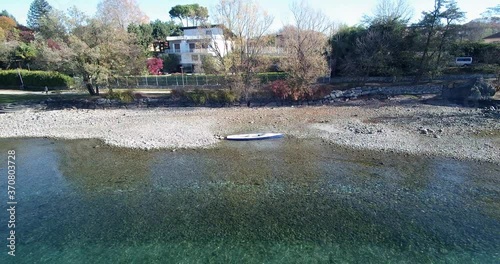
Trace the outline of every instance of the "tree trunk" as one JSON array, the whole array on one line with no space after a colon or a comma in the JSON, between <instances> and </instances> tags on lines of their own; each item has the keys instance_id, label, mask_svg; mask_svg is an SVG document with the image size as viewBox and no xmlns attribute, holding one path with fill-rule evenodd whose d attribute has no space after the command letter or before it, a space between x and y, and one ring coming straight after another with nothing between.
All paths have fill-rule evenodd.
<instances>
[{"instance_id":1,"label":"tree trunk","mask_svg":"<svg viewBox=\"0 0 500 264\"><path fill-rule=\"evenodd\" d=\"M96 94L96 92L91 81L89 77L84 77L84 83L90 95L95 96L93 95L98 95L98 91Z\"/></svg>"}]
</instances>

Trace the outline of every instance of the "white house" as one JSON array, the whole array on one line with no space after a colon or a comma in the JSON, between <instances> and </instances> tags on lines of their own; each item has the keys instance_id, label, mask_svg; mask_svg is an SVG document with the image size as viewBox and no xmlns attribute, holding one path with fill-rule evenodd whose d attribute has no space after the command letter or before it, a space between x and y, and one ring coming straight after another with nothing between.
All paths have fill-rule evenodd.
<instances>
[{"instance_id":1,"label":"white house","mask_svg":"<svg viewBox=\"0 0 500 264\"><path fill-rule=\"evenodd\" d=\"M225 56L230 48L230 42L225 40L223 28L218 25L213 25L210 27L182 27L183 36L175 36L167 37L168 47L164 52L171 54L176 54L180 56L180 63L185 72L196 72L201 68L202 56Z\"/></svg>"}]
</instances>

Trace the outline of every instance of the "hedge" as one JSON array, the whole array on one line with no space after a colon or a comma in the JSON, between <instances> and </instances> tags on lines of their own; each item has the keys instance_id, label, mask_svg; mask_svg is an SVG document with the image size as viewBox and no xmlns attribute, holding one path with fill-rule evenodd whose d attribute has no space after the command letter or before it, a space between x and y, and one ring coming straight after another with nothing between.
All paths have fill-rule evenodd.
<instances>
[{"instance_id":1,"label":"hedge","mask_svg":"<svg viewBox=\"0 0 500 264\"><path fill-rule=\"evenodd\" d=\"M42 89L46 86L50 88L69 88L74 84L74 80L69 76L56 72L46 71L10 70L0 70L0 89L13 89L11 88L20 89L21 87L21 82L19 77L19 73L21 74L25 89L32 89L37 90Z\"/></svg>"},{"instance_id":2,"label":"hedge","mask_svg":"<svg viewBox=\"0 0 500 264\"><path fill-rule=\"evenodd\" d=\"M460 43L453 44L450 50L450 54L457 57L473 57L473 64L477 63L496 64L500 64L500 43L489 43L467 42L462 42Z\"/></svg>"}]
</instances>

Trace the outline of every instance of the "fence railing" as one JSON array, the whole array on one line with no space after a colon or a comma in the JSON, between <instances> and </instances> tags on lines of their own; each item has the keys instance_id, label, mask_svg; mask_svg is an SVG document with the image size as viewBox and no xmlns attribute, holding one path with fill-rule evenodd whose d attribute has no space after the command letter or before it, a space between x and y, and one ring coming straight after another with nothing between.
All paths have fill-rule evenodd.
<instances>
[{"instance_id":1,"label":"fence railing","mask_svg":"<svg viewBox=\"0 0 500 264\"><path fill-rule=\"evenodd\" d=\"M178 88L183 86L220 87L225 85L234 77L230 75L211 75L189 74L175 74L171 75L165 75L133 76L129 76L110 78L99 85L114 88L166 88L170 88L174 87ZM320 77L315 82L324 84L331 83L347 83L370 82L382 82L386 83L397 82L412 82L414 77L337 77L332 78L328 77ZM472 75L448 75L436 77L428 80L426 79L423 81L442 80L448 81L451 80L460 80L469 79L481 76L485 78L495 78L495 74L474 74ZM257 75L260 83L258 84L264 85L273 81L286 79L286 73L262 73ZM75 78L75 83L82 83L82 78Z\"/></svg>"},{"instance_id":2,"label":"fence railing","mask_svg":"<svg viewBox=\"0 0 500 264\"><path fill-rule=\"evenodd\" d=\"M177 74L173 75L160 75L138 76L127 76L110 78L100 83L100 85L112 88L166 88L188 86L198 86L217 87L226 84L234 76L214 75L186 74ZM265 84L277 80L282 80L286 78L286 74L282 73L271 73L267 74L258 74L257 76L261 84ZM82 78L75 78L75 83L82 83Z\"/></svg>"}]
</instances>

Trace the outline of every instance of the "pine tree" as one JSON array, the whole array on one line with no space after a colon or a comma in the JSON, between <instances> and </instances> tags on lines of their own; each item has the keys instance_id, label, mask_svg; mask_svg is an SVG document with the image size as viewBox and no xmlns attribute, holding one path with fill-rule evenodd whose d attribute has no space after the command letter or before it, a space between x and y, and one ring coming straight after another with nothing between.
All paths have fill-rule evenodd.
<instances>
[{"instance_id":1,"label":"pine tree","mask_svg":"<svg viewBox=\"0 0 500 264\"><path fill-rule=\"evenodd\" d=\"M29 27L35 30L39 30L39 22L42 17L47 16L52 9L52 8L49 3L45 0L34 0L31 4L29 9L27 23Z\"/></svg>"}]
</instances>

